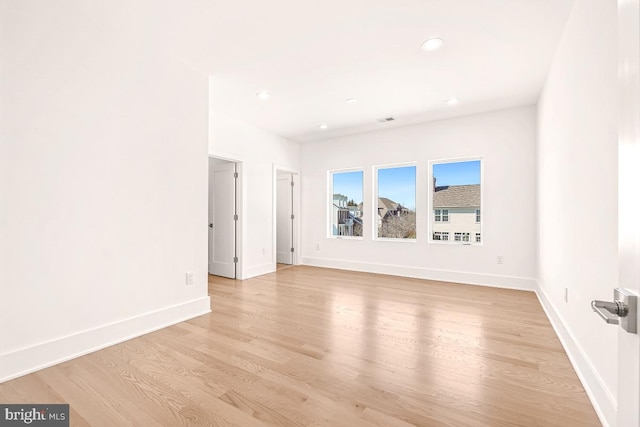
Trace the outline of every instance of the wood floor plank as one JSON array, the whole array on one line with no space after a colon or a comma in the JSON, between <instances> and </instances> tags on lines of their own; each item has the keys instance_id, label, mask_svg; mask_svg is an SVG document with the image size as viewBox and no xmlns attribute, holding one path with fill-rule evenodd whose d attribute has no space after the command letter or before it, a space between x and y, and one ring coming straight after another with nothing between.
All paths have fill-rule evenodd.
<instances>
[{"instance_id":1,"label":"wood floor plank","mask_svg":"<svg viewBox=\"0 0 640 427\"><path fill-rule=\"evenodd\" d=\"M70 403L72 426L324 426L373 427L446 426L457 427L600 426L598 419L559 341L534 294L529 292L301 266L279 266L276 272L244 281L209 276L213 312L0 385L0 401L8 403Z\"/></svg>"}]
</instances>

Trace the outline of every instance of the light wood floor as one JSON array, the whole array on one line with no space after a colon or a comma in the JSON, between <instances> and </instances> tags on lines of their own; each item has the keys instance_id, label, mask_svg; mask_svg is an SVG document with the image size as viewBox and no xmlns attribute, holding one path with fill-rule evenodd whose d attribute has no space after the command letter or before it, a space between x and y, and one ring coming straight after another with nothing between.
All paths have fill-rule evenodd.
<instances>
[{"instance_id":1,"label":"light wood floor","mask_svg":"<svg viewBox=\"0 0 640 427\"><path fill-rule=\"evenodd\" d=\"M209 276L212 313L0 385L0 403L70 403L72 426L173 426L192 425L231 426L298 425L321 426L600 426L597 417L559 342L533 293L297 266L246 281L236 281Z\"/></svg>"}]
</instances>

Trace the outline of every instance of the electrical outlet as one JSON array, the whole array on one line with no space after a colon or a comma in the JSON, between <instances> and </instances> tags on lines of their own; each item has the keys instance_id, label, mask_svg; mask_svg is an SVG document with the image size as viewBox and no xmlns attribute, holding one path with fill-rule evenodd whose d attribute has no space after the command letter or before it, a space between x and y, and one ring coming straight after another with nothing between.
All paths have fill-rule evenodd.
<instances>
[{"instance_id":1,"label":"electrical outlet","mask_svg":"<svg viewBox=\"0 0 640 427\"><path fill-rule=\"evenodd\" d=\"M187 272L186 275L186 285L193 285L194 283L194 272Z\"/></svg>"},{"instance_id":2,"label":"electrical outlet","mask_svg":"<svg viewBox=\"0 0 640 427\"><path fill-rule=\"evenodd\" d=\"M564 288L564 299L565 303L568 303L568 288Z\"/></svg>"},{"instance_id":3,"label":"electrical outlet","mask_svg":"<svg viewBox=\"0 0 640 427\"><path fill-rule=\"evenodd\" d=\"M320 244L318 243L316 243L316 250L320 250Z\"/></svg>"},{"instance_id":4,"label":"electrical outlet","mask_svg":"<svg viewBox=\"0 0 640 427\"><path fill-rule=\"evenodd\" d=\"M266 249L264 248L262 248L262 255L266 255Z\"/></svg>"},{"instance_id":5,"label":"electrical outlet","mask_svg":"<svg viewBox=\"0 0 640 427\"><path fill-rule=\"evenodd\" d=\"M497 256L497 264L503 264L504 262L504 257L502 256Z\"/></svg>"}]
</instances>

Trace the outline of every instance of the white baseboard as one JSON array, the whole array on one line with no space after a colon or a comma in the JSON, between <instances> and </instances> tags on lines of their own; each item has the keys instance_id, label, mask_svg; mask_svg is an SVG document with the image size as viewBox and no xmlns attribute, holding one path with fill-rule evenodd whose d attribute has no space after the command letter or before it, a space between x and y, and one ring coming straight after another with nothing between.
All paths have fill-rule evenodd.
<instances>
[{"instance_id":1,"label":"white baseboard","mask_svg":"<svg viewBox=\"0 0 640 427\"><path fill-rule=\"evenodd\" d=\"M464 272L416 267L348 261L332 259L311 257L303 257L301 263L305 265L346 270L392 275L415 278L486 286L521 290L534 291L536 284L535 279L512 276L490 275L489 274Z\"/></svg>"},{"instance_id":2,"label":"white baseboard","mask_svg":"<svg viewBox=\"0 0 640 427\"><path fill-rule=\"evenodd\" d=\"M617 402L594 367L586 353L574 336L542 287L537 282L536 287L536 294L559 339L591 402L600 420L604 427L611 427L616 425L617 409Z\"/></svg>"},{"instance_id":3,"label":"white baseboard","mask_svg":"<svg viewBox=\"0 0 640 427\"><path fill-rule=\"evenodd\" d=\"M268 263L267 264L257 265L259 266L251 267L247 268L244 275L243 280L258 276L265 274L271 273L276 271L276 263Z\"/></svg>"},{"instance_id":4,"label":"white baseboard","mask_svg":"<svg viewBox=\"0 0 640 427\"><path fill-rule=\"evenodd\" d=\"M210 312L210 296L198 299L146 313L99 327L70 335L46 342L6 353L0 355L0 383L19 377L110 346Z\"/></svg>"}]
</instances>

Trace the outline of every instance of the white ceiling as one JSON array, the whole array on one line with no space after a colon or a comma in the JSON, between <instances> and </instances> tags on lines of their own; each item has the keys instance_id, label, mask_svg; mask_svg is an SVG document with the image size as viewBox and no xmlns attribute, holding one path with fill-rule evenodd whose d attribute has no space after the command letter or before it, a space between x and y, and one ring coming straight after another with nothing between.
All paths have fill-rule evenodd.
<instances>
[{"instance_id":1,"label":"white ceiling","mask_svg":"<svg viewBox=\"0 0 640 427\"><path fill-rule=\"evenodd\" d=\"M208 35L196 49L209 56L208 66L213 74L213 112L232 116L287 138L304 142L328 137L456 116L520 105L530 105L536 102L574 0L324 0L320 1L288 0L235 0L217 4L213 13L207 14ZM432 37L442 38L445 46L434 52L421 51L421 42ZM258 99L255 92L267 90L273 95L267 102ZM459 97L460 103L453 108L443 102L451 97ZM393 123L381 124L375 120L390 116L396 117ZM323 131L317 127L324 122L330 128ZM357 103L348 104L346 98L357 98Z\"/></svg>"}]
</instances>

